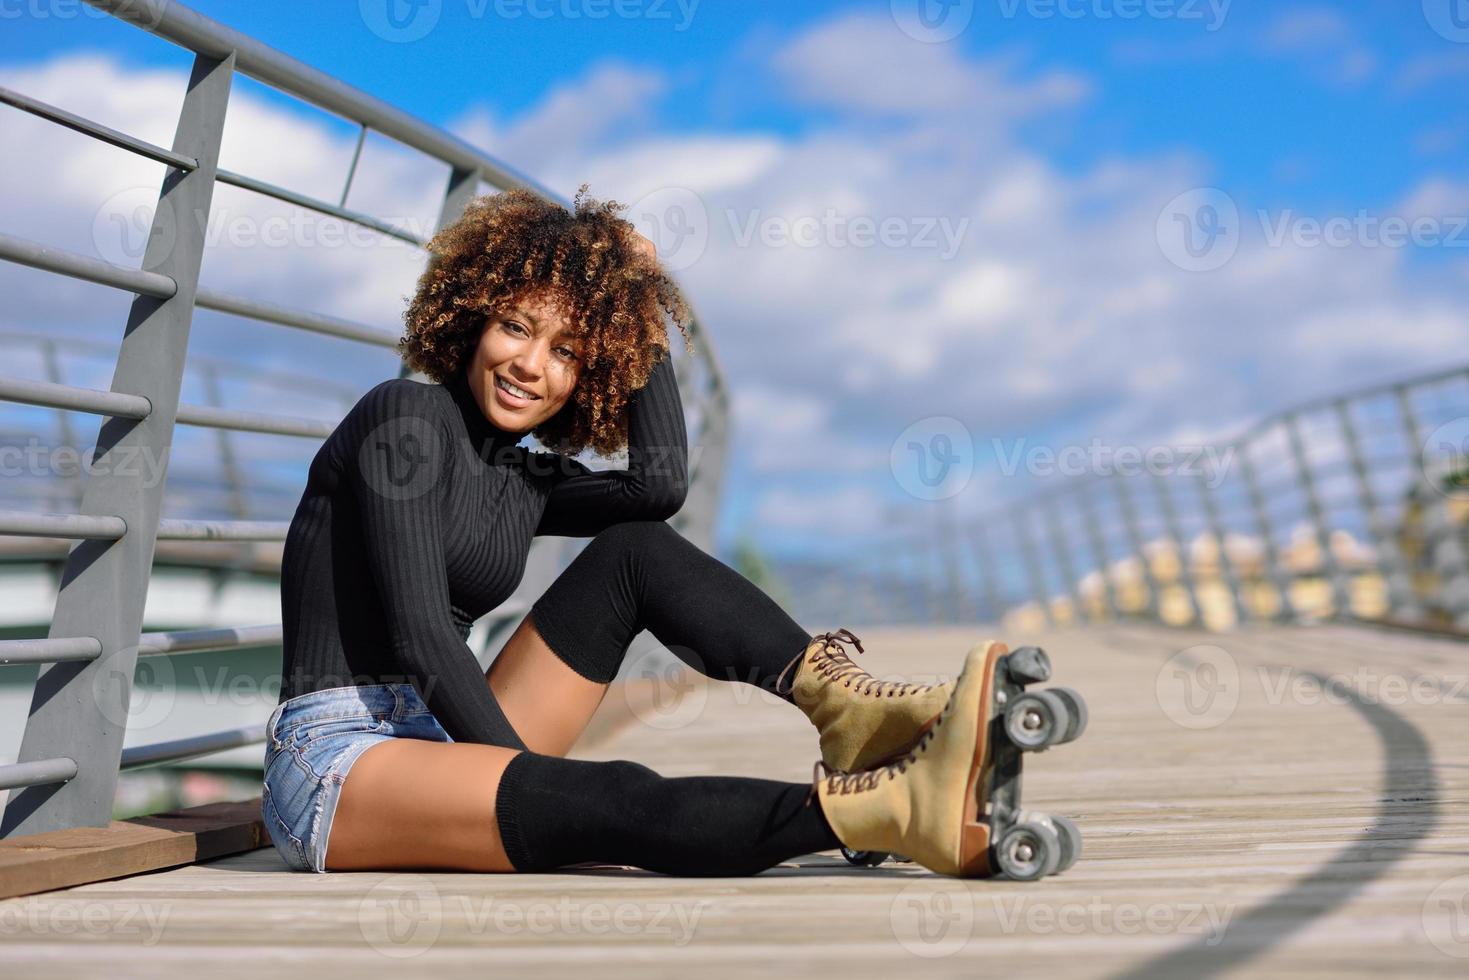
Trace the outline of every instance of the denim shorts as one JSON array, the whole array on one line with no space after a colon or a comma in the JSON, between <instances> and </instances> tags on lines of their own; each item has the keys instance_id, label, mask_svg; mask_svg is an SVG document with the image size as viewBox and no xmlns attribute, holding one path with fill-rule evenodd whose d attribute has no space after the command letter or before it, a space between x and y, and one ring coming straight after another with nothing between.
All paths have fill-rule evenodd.
<instances>
[{"instance_id":1,"label":"denim shorts","mask_svg":"<svg viewBox=\"0 0 1469 980\"><path fill-rule=\"evenodd\" d=\"M294 697L279 704L268 722L261 807L263 820L276 850L292 870L326 872L325 859L331 826L344 782L353 763L370 746L392 738L414 738L443 742L453 742L409 683L394 683L324 689Z\"/></svg>"}]
</instances>

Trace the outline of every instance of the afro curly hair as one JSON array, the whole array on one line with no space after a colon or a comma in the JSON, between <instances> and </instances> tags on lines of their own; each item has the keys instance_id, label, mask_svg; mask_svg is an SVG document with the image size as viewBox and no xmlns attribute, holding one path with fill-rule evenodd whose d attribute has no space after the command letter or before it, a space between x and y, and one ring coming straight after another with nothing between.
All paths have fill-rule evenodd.
<instances>
[{"instance_id":1,"label":"afro curly hair","mask_svg":"<svg viewBox=\"0 0 1469 980\"><path fill-rule=\"evenodd\" d=\"M478 344L489 317L528 298L550 296L567 308L572 337L582 342L582 362L576 386L565 407L531 431L552 452L575 454L590 446L598 455L611 455L627 445L627 402L643 385L668 348L667 318L671 318L683 335L688 353L694 353L688 330L691 314L675 283L657 262L632 224L618 215L625 206L588 197L583 183L571 210L520 188L474 198L460 219L439 231L428 244L430 260L404 313L406 330L397 347L406 364L443 384L462 371Z\"/></svg>"}]
</instances>

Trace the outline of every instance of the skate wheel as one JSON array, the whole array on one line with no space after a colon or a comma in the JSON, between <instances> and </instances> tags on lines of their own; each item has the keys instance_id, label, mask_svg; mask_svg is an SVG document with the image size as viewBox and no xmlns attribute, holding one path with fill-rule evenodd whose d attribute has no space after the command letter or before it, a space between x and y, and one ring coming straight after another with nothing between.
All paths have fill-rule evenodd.
<instances>
[{"instance_id":1,"label":"skate wheel","mask_svg":"<svg viewBox=\"0 0 1469 980\"><path fill-rule=\"evenodd\" d=\"M1034 646L1024 646L1013 651L1006 657L1006 671L1012 683L1021 686L1048 681L1051 675L1051 667L1048 655L1041 648Z\"/></svg>"},{"instance_id":2,"label":"skate wheel","mask_svg":"<svg viewBox=\"0 0 1469 980\"><path fill-rule=\"evenodd\" d=\"M1012 744L1025 751L1040 751L1065 740L1066 732L1072 724L1072 718L1065 701L1050 690L1022 694L1014 699L1005 710L1005 732Z\"/></svg>"},{"instance_id":3,"label":"skate wheel","mask_svg":"<svg viewBox=\"0 0 1469 980\"><path fill-rule=\"evenodd\" d=\"M1061 872L1070 868L1080 856L1082 851L1082 839L1079 829L1073 821L1064 816L1055 815L1049 818L1057 831L1061 846L1061 852L1056 872Z\"/></svg>"},{"instance_id":4,"label":"skate wheel","mask_svg":"<svg viewBox=\"0 0 1469 980\"><path fill-rule=\"evenodd\" d=\"M1059 868L1062 846L1058 832L1051 824L1033 820L1029 820L1014 825L1002 834L995 846L997 865L1006 876L1016 881L1032 881L1053 873Z\"/></svg>"},{"instance_id":5,"label":"skate wheel","mask_svg":"<svg viewBox=\"0 0 1469 980\"><path fill-rule=\"evenodd\" d=\"M1088 709L1085 701L1079 693L1073 689L1066 687L1054 687L1047 690L1062 700L1066 705L1071 718L1071 722L1058 744L1073 741L1081 736L1086 729L1088 720Z\"/></svg>"},{"instance_id":6,"label":"skate wheel","mask_svg":"<svg viewBox=\"0 0 1469 980\"><path fill-rule=\"evenodd\" d=\"M851 865L867 867L875 867L881 864L889 856L887 852L875 851L860 851L842 847L841 850L844 857Z\"/></svg>"}]
</instances>

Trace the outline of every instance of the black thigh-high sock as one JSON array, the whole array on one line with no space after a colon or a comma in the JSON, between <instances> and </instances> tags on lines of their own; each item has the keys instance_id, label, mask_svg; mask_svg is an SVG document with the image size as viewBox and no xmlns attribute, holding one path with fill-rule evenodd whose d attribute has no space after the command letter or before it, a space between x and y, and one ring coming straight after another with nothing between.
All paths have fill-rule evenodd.
<instances>
[{"instance_id":1,"label":"black thigh-high sock","mask_svg":"<svg viewBox=\"0 0 1469 980\"><path fill-rule=\"evenodd\" d=\"M815 798L807 804L809 785L743 777L699 776L666 778L635 762L571 760L527 751L514 756L500 780L496 805L498 825L507 856L518 872L539 872L586 862L624 864L666 874L689 876L740 876L754 874L793 857L840 846Z\"/></svg>"},{"instance_id":2,"label":"black thigh-high sock","mask_svg":"<svg viewBox=\"0 0 1469 980\"><path fill-rule=\"evenodd\" d=\"M537 631L556 655L582 676L605 684L614 677L633 638L644 628L687 663L713 679L748 682L773 691L779 674L813 639L777 603L742 575L694 545L664 521L631 521L610 526L592 539L532 606L531 616Z\"/></svg>"}]
</instances>

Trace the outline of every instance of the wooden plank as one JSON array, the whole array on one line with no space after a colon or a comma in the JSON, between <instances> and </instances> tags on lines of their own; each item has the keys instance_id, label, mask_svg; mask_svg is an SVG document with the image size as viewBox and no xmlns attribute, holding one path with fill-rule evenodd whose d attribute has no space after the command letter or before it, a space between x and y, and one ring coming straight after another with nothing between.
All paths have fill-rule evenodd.
<instances>
[{"instance_id":1,"label":"wooden plank","mask_svg":"<svg viewBox=\"0 0 1469 980\"><path fill-rule=\"evenodd\" d=\"M0 898L13 897L199 862L270 845L260 815L260 798L244 801L216 803L110 823L108 827L84 827L23 836L0 841Z\"/></svg>"},{"instance_id":2,"label":"wooden plank","mask_svg":"<svg viewBox=\"0 0 1469 980\"><path fill-rule=\"evenodd\" d=\"M1257 975L1287 977L1463 976L1469 957L1469 922L1451 919L1469 884L1469 741L1462 736L1467 700L1455 691L1469 668L1469 645L1347 625L1248 628L1225 634L1116 624L1003 639L1046 646L1056 666L1055 683L1079 688L1092 708L1087 735L1026 762L1026 805L1075 817L1086 839L1084 856L1068 873L1030 884L940 878L910 864L851 869L835 854L809 855L750 879L686 879L623 871L512 875L290 872L271 848L160 872L0 902L0 958L7 976L158 976L281 968L323 979L397 967L451 977L585 974L590 968L608 980L710 971L737 978L781 975L891 978L895 975L1055 977ZM605 742L578 745L578 757L637 759L666 775L722 773L806 781L817 750L814 730L792 707L744 685L694 681L674 704L673 691L610 691L603 707L617 723ZM875 674L924 680L951 675L983 628L881 629L853 626L868 650L858 660ZM1166 696L1179 653L1217 646L1232 662L1230 709L1197 722ZM1404 697L1381 682L1422 676L1436 682ZM1341 678L1350 697L1319 697L1315 677Z\"/></svg>"}]
</instances>

